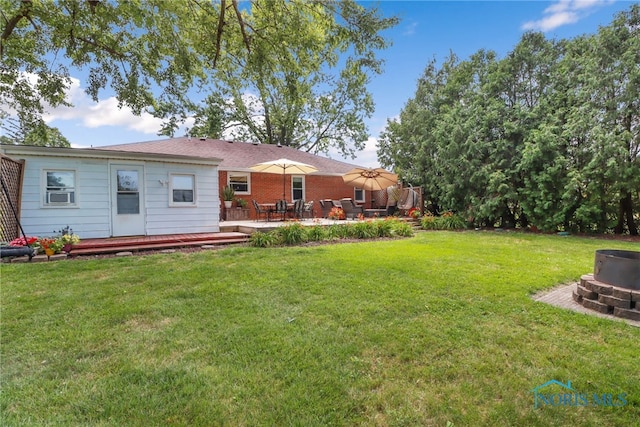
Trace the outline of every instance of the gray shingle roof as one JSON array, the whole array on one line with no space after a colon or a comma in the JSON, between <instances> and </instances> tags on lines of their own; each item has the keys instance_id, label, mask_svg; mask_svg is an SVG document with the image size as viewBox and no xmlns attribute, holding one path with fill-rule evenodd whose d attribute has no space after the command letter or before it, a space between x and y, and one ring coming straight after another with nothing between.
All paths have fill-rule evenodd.
<instances>
[{"instance_id":1,"label":"gray shingle roof","mask_svg":"<svg viewBox=\"0 0 640 427\"><path fill-rule=\"evenodd\" d=\"M219 169L225 171L231 170L238 171L249 170L250 166L259 163L284 158L313 165L318 169L317 175L341 175L358 165L351 164L327 158L302 151L290 147L265 144L258 144L210 139L204 139L184 137L100 147L92 148L96 150L121 151L131 152L176 155L209 158L217 158L222 159Z\"/></svg>"}]
</instances>

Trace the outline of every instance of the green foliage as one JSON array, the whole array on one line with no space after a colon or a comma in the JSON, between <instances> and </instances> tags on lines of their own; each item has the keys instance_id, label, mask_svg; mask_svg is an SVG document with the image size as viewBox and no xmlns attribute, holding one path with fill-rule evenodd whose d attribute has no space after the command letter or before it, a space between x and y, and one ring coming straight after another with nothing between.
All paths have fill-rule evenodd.
<instances>
[{"instance_id":1,"label":"green foliage","mask_svg":"<svg viewBox=\"0 0 640 427\"><path fill-rule=\"evenodd\" d=\"M433 60L426 67L413 98L406 102L398 120L389 122L379 141L378 155L382 165L394 169L406 180L422 187L425 201L433 212L455 211L478 226L523 227L533 225L545 231L566 230L639 234L637 222L640 215L640 128L637 124L640 115L640 6L636 4L617 16L611 25L599 29L597 34L569 40L547 40L542 33L526 33L505 59L497 59L495 53L481 50L462 62L453 54L438 68ZM425 228L441 227L434 218L422 221Z\"/></svg>"},{"instance_id":2,"label":"green foliage","mask_svg":"<svg viewBox=\"0 0 640 427\"><path fill-rule=\"evenodd\" d=\"M365 239L374 238L378 235L377 231L377 227L373 221L361 221L349 225L350 232L350 236L360 239Z\"/></svg>"},{"instance_id":3,"label":"green foliage","mask_svg":"<svg viewBox=\"0 0 640 427\"><path fill-rule=\"evenodd\" d=\"M393 229L393 235L400 237L410 237L414 235L413 227L410 223L406 221L398 220L396 224L394 224Z\"/></svg>"},{"instance_id":4,"label":"green foliage","mask_svg":"<svg viewBox=\"0 0 640 427\"><path fill-rule=\"evenodd\" d=\"M366 8L352 0L329 2L310 2L305 0L281 1L269 0L265 2L255 2L245 18L247 36L251 41L251 51L239 49L241 33L233 33L223 42L228 54L221 56L218 71L214 74L215 92L211 99L223 110L228 111L227 124L236 139L289 146L310 152L326 152L332 146L345 155L352 155L361 148L368 135L364 119L373 113L374 105L366 86L372 76L381 72L382 61L376 57L378 51L387 47L389 43L379 34L397 23L396 18L381 18L376 8ZM265 118L257 122L256 115Z\"/></svg>"},{"instance_id":5,"label":"green foliage","mask_svg":"<svg viewBox=\"0 0 640 427\"><path fill-rule=\"evenodd\" d=\"M298 223L292 223L292 224L283 226L277 228L271 232L275 234L275 240L282 244L287 245L296 245L307 241L306 232L306 227Z\"/></svg>"},{"instance_id":6,"label":"green foliage","mask_svg":"<svg viewBox=\"0 0 640 427\"><path fill-rule=\"evenodd\" d=\"M109 85L120 103L131 108L136 115L146 111L165 120L160 134L171 136L188 115L196 118L191 135L219 137L226 131L243 140L286 145L312 152L327 152L331 146L348 156L363 147L368 135L364 120L373 113L374 105L367 88L371 76L382 73L382 61L376 55L390 44L380 33L398 23L397 18L381 18L377 7L366 7L353 0L314 2L303 0L256 0L249 2L226 1L218 2L148 0L140 2L98 1L30 1L0 0L4 25L0 40L0 104L17 113L18 120L25 126L38 122L46 104L53 106L70 105L64 96L71 84L71 68L88 68L87 92L96 102L101 91ZM205 99L188 99L193 87L200 88Z\"/></svg>"},{"instance_id":7,"label":"green foliage","mask_svg":"<svg viewBox=\"0 0 640 427\"><path fill-rule=\"evenodd\" d=\"M224 201L233 201L235 196L235 193L234 188L228 185L223 188L222 196Z\"/></svg>"},{"instance_id":8,"label":"green foliage","mask_svg":"<svg viewBox=\"0 0 640 427\"><path fill-rule=\"evenodd\" d=\"M269 232L256 232L250 236L249 245L257 247L267 247L277 245L296 245L312 241L332 241L344 239L372 239L380 237L410 237L414 234L411 226L408 222L394 218L389 218L384 220L372 220L332 224L327 226L317 225L308 227L298 223L294 223L279 227Z\"/></svg>"},{"instance_id":9,"label":"green foliage","mask_svg":"<svg viewBox=\"0 0 640 427\"><path fill-rule=\"evenodd\" d=\"M374 223L377 228L377 233L378 237L392 237L393 233L394 224L396 223L397 219L392 217L388 217L383 220L379 220Z\"/></svg>"},{"instance_id":10,"label":"green foliage","mask_svg":"<svg viewBox=\"0 0 640 427\"><path fill-rule=\"evenodd\" d=\"M320 225L315 225L307 228L306 233L308 241L320 241L328 239L326 231L324 226Z\"/></svg>"},{"instance_id":11,"label":"green foliage","mask_svg":"<svg viewBox=\"0 0 640 427\"><path fill-rule=\"evenodd\" d=\"M426 215L421 218L421 227L426 230L461 230L467 228L467 222L460 216L450 212L446 212L441 216Z\"/></svg>"},{"instance_id":12,"label":"green foliage","mask_svg":"<svg viewBox=\"0 0 640 427\"><path fill-rule=\"evenodd\" d=\"M335 240L347 238L349 236L348 231L346 225L340 224L331 224L325 228L327 240Z\"/></svg>"},{"instance_id":13,"label":"green foliage","mask_svg":"<svg viewBox=\"0 0 640 427\"><path fill-rule=\"evenodd\" d=\"M268 232L264 232L256 231L250 235L249 240L249 245L256 247L268 247L273 246L276 242L275 235Z\"/></svg>"}]
</instances>

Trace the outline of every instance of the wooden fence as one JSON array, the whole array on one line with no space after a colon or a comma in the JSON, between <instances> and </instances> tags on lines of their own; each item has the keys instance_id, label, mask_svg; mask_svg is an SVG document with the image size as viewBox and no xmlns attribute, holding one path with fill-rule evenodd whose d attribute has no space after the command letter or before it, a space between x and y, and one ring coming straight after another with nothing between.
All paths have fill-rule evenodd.
<instances>
[{"instance_id":1,"label":"wooden fence","mask_svg":"<svg viewBox=\"0 0 640 427\"><path fill-rule=\"evenodd\" d=\"M0 176L1 180L0 197L0 242L9 242L21 235L19 224L21 200L21 194L24 172L24 160L16 161L0 153Z\"/></svg>"}]
</instances>

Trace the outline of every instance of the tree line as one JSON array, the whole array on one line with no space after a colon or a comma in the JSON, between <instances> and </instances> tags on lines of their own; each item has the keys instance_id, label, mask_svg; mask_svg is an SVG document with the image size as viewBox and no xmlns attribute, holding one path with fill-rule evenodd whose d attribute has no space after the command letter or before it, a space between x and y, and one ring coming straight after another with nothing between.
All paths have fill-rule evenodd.
<instances>
[{"instance_id":1,"label":"tree line","mask_svg":"<svg viewBox=\"0 0 640 427\"><path fill-rule=\"evenodd\" d=\"M450 210L462 215L477 227L535 227L543 231L606 232L638 234L640 187L640 7L636 4L615 17L612 23L593 34L566 40L547 39L542 33L526 32L514 49L501 59L492 51L480 50L464 61L451 54L439 67L434 60L430 61L419 79L414 97L408 100L397 119L389 120L379 142L378 156L383 166L394 169L406 181L421 187L432 212Z\"/></svg>"}]
</instances>

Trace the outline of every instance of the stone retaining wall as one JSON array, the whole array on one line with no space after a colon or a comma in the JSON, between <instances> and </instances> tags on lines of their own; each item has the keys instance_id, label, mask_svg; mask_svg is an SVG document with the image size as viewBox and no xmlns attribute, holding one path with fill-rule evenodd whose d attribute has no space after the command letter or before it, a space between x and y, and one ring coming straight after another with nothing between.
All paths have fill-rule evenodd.
<instances>
[{"instance_id":1,"label":"stone retaining wall","mask_svg":"<svg viewBox=\"0 0 640 427\"><path fill-rule=\"evenodd\" d=\"M593 274L588 274L582 276L573 293L573 299L585 307L606 314L612 314L619 317L637 321L640 321L640 291L637 291L614 286L595 280Z\"/></svg>"}]
</instances>

